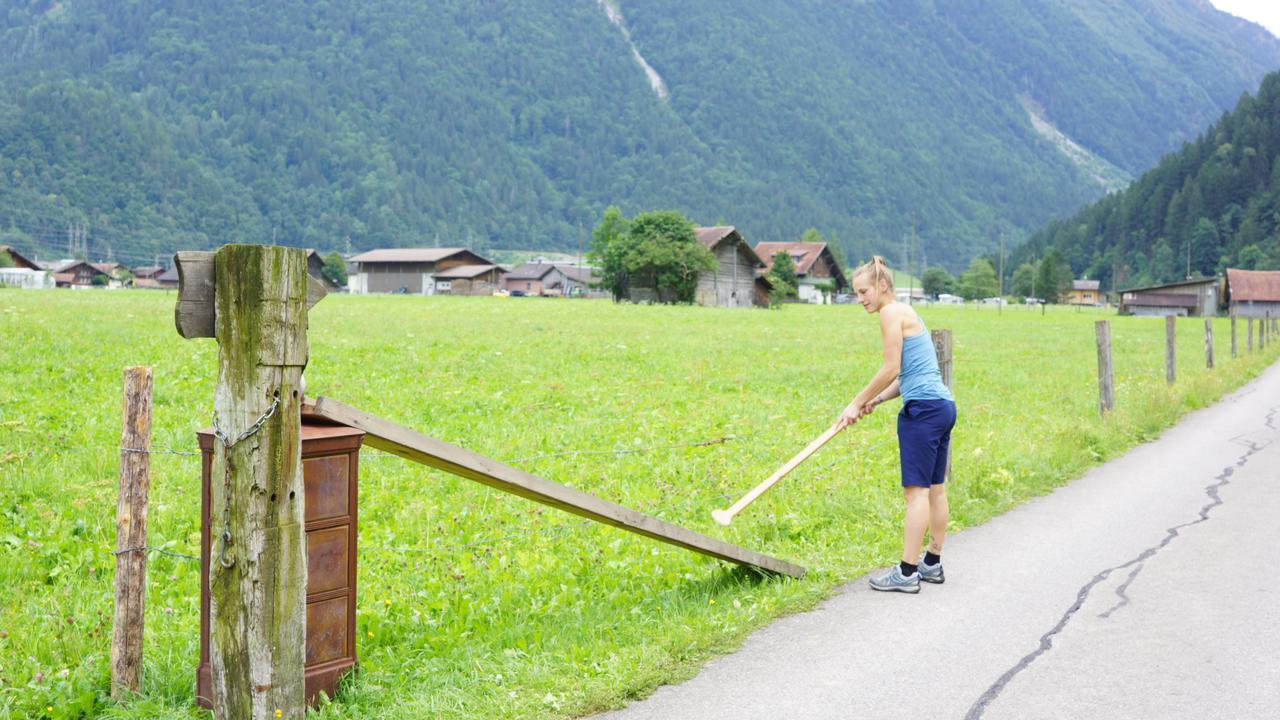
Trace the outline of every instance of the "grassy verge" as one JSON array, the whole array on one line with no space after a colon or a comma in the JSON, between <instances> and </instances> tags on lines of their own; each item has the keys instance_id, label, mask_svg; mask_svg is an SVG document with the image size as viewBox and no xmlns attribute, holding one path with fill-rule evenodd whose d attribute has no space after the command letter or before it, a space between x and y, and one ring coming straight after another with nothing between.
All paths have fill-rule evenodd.
<instances>
[{"instance_id":1,"label":"grassy verge","mask_svg":"<svg viewBox=\"0 0 1280 720\"><path fill-rule=\"evenodd\" d=\"M880 362L877 326L857 305L745 311L550 300L337 296L318 304L311 318L308 389L675 523L807 566L804 581L769 580L372 451L362 454L359 631L360 671L317 718L571 717L618 705L663 683L690 677L706 658L734 648L750 632L778 616L810 607L844 582L892 561L898 553L900 506L892 407L887 406L818 454L725 530L711 523L710 510L729 504L825 428ZM106 700L122 367L154 365L154 448L194 451L194 431L208 423L216 365L214 341L184 341L172 329L172 293L0 291L0 588L0 718L197 718L191 691L198 651L198 562L156 553L150 560L143 692L123 705ZM1163 382L1163 320L1112 317L1117 411L1098 417L1093 321L1106 315L1068 310L933 308L922 311L930 326L955 331L955 381L961 419L954 438L953 524L957 530L982 522L1159 433L1189 409L1202 407L1251 378L1277 357L1275 349L1231 360L1229 321L1216 320L1217 370L1204 370L1202 319L1179 321L1179 383ZM153 459L150 544L181 554L198 555L200 461L192 455L158 454Z\"/></svg>"}]
</instances>

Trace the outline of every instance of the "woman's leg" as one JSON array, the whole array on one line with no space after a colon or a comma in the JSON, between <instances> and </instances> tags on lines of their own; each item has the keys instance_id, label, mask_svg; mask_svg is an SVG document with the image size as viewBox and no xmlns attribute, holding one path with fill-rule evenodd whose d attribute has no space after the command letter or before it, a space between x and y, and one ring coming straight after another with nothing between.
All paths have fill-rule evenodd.
<instances>
[{"instance_id":1,"label":"woman's leg","mask_svg":"<svg viewBox=\"0 0 1280 720\"><path fill-rule=\"evenodd\" d=\"M931 517L930 488L915 486L907 486L903 488L906 507L904 523L903 554L902 561L912 565L918 564L925 530L930 525Z\"/></svg>"},{"instance_id":2,"label":"woman's leg","mask_svg":"<svg viewBox=\"0 0 1280 720\"><path fill-rule=\"evenodd\" d=\"M929 520L929 530L930 536L929 551L937 555L941 555L946 536L947 527L949 520L949 508L946 491L946 486L942 484L935 484L928 489Z\"/></svg>"}]
</instances>

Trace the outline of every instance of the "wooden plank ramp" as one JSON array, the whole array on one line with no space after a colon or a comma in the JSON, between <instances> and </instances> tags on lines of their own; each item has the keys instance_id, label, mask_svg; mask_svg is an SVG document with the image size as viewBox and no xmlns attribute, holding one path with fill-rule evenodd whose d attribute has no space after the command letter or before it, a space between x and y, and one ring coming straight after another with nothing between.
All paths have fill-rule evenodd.
<instances>
[{"instance_id":1,"label":"wooden plank ramp","mask_svg":"<svg viewBox=\"0 0 1280 720\"><path fill-rule=\"evenodd\" d=\"M364 444L558 509L676 546L722 560L796 578L803 577L805 568L703 535L599 498L590 494L531 474L369 414L329 398L320 397L304 402L303 414L365 431Z\"/></svg>"}]
</instances>

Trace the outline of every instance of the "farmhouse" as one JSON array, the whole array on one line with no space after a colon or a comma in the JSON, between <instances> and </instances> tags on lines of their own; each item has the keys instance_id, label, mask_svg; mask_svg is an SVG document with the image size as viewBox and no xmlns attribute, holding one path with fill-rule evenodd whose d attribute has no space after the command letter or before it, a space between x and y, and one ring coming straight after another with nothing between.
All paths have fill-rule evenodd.
<instances>
[{"instance_id":1,"label":"farmhouse","mask_svg":"<svg viewBox=\"0 0 1280 720\"><path fill-rule=\"evenodd\" d=\"M97 284L103 286L107 285L111 279L109 275L87 261L70 260L64 263L53 270L53 276L57 287L68 287L89 288Z\"/></svg>"},{"instance_id":2,"label":"farmhouse","mask_svg":"<svg viewBox=\"0 0 1280 720\"><path fill-rule=\"evenodd\" d=\"M23 268L36 271L45 270L40 265L24 256L11 246L7 245L0 245L0 254L7 255L13 266L17 268Z\"/></svg>"},{"instance_id":3,"label":"farmhouse","mask_svg":"<svg viewBox=\"0 0 1280 720\"><path fill-rule=\"evenodd\" d=\"M552 295L604 297L606 293L591 290L590 283L599 282L600 277L598 268L543 262L533 262L517 266L503 278L503 287L508 291L515 291L531 295Z\"/></svg>"},{"instance_id":4,"label":"farmhouse","mask_svg":"<svg viewBox=\"0 0 1280 720\"><path fill-rule=\"evenodd\" d=\"M164 272L164 268L157 265L151 266L141 266L133 269L131 272L135 280L135 282L140 279L153 279Z\"/></svg>"},{"instance_id":5,"label":"farmhouse","mask_svg":"<svg viewBox=\"0 0 1280 720\"><path fill-rule=\"evenodd\" d=\"M1255 271L1228 269L1226 295L1231 313L1244 317L1280 317L1280 271Z\"/></svg>"},{"instance_id":6,"label":"farmhouse","mask_svg":"<svg viewBox=\"0 0 1280 720\"><path fill-rule=\"evenodd\" d=\"M492 295L501 285L503 276L508 273L497 265L487 264L460 265L436 272L434 276L436 294L479 296Z\"/></svg>"},{"instance_id":7,"label":"farmhouse","mask_svg":"<svg viewBox=\"0 0 1280 720\"><path fill-rule=\"evenodd\" d=\"M179 286L179 276L176 268L171 268L152 278L154 285L147 285L147 287L154 287L162 289L177 289Z\"/></svg>"},{"instance_id":8,"label":"farmhouse","mask_svg":"<svg viewBox=\"0 0 1280 720\"><path fill-rule=\"evenodd\" d=\"M1063 294L1063 302L1072 305L1083 305L1096 306L1104 303L1100 289L1100 281L1096 280L1080 279L1073 281L1072 289Z\"/></svg>"},{"instance_id":9,"label":"farmhouse","mask_svg":"<svg viewBox=\"0 0 1280 720\"><path fill-rule=\"evenodd\" d=\"M799 301L817 304L829 304L833 294L847 291L850 286L828 245L824 243L792 242L762 242L755 245L755 251L765 263L763 271L766 275L772 270L774 257L783 251L790 255L796 268L797 288ZM829 291L820 288L828 282L832 286Z\"/></svg>"},{"instance_id":10,"label":"farmhouse","mask_svg":"<svg viewBox=\"0 0 1280 720\"><path fill-rule=\"evenodd\" d=\"M349 276L348 285L350 292L360 294L401 292L405 293L429 295L436 293L435 274L453 268L468 265L495 265L488 260L464 248L397 248L372 250L357 255L350 260L357 265L357 271Z\"/></svg>"},{"instance_id":11,"label":"farmhouse","mask_svg":"<svg viewBox=\"0 0 1280 720\"><path fill-rule=\"evenodd\" d=\"M1211 316L1217 313L1220 294L1220 278L1203 278L1147 287L1119 290L1121 296L1120 313L1143 316Z\"/></svg>"}]
</instances>

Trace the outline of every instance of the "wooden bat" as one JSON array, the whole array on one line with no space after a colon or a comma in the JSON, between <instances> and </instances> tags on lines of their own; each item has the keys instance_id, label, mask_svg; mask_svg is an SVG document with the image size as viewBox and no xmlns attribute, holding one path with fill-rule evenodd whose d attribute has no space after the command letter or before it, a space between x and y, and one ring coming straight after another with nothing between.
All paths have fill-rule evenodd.
<instances>
[{"instance_id":1,"label":"wooden bat","mask_svg":"<svg viewBox=\"0 0 1280 720\"><path fill-rule=\"evenodd\" d=\"M713 519L722 526L728 526L736 515L774 485L835 436L841 429L838 421L769 477L745 495L736 503L728 509L712 511Z\"/></svg>"}]
</instances>

